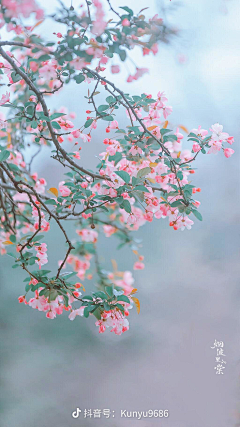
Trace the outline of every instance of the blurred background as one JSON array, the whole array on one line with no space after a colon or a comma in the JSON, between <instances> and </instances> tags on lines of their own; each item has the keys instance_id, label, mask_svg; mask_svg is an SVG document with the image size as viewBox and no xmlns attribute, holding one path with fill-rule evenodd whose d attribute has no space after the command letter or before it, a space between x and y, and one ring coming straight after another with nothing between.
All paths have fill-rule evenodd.
<instances>
[{"instance_id":1,"label":"blurred background","mask_svg":"<svg viewBox=\"0 0 240 427\"><path fill-rule=\"evenodd\" d=\"M11 269L11 258L0 257L2 358L2 372L3 408L2 427L70 427L74 426L149 427L157 425L164 427L240 427L239 402L240 389L239 376L240 355L239 348L239 184L239 133L240 7L239 0L164 1L148 0L146 14L152 16L157 13L180 31L178 37L169 45L160 45L158 55L142 59L139 52L131 56L138 65L149 68L150 73L130 85L125 82L132 64L123 65L121 77L112 75L111 80L120 83L123 90L135 94L146 92L156 95L159 90L165 91L173 110L171 122L192 129L200 125L207 130L215 122L223 124L224 130L235 137L235 155L227 160L222 154L199 157L195 166L199 168L194 177L194 182L203 189L199 196L204 221L195 223L191 231L175 232L169 227L167 220L158 220L145 226L137 232L144 244L142 251L145 257L145 270L133 273L141 305L140 315L133 309L130 315L130 330L119 337L109 332L99 335L93 319L76 318L72 323L63 315L52 321L45 318L44 314L18 303L17 297L23 293L25 274ZM69 86L54 99L58 107L65 105L71 111L75 111L81 124L87 105L83 102L84 87ZM131 253L126 250L115 251L113 239L100 241L101 260L107 268L111 268L109 253L116 259L120 270L131 269L133 261ZM34 163L34 170L47 178L48 187L56 185L62 177L63 171L56 162L48 158L49 152L45 151L41 163ZM101 127L93 135L93 143L84 146L81 155L82 163L92 165L97 163L96 154L101 152L105 128ZM64 251L63 239L53 226L48 241L50 257L48 266L55 268ZM169 409L169 417L164 419L154 418L139 420L120 417L120 409L131 411L145 411L149 409ZM115 412L115 419L72 418L71 414L77 407L84 409L110 409ZM211 349L215 339L225 342L226 367L224 375L216 375L214 371L216 351ZM146 0L128 0L127 5L137 11L146 6ZM51 20L46 20L39 30L52 38ZM50 12L54 11L57 1L40 0L40 4ZM113 0L114 8L126 5L120 0ZM118 121L124 125L126 118L124 111ZM87 282L88 291L93 289L94 283ZM65 4L70 6L70 0L64 0Z\"/></svg>"}]
</instances>

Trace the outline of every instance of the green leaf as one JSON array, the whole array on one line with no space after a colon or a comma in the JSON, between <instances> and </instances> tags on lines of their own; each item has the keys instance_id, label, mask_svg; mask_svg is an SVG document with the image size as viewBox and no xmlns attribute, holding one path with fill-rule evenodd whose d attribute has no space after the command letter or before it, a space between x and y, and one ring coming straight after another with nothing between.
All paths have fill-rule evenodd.
<instances>
[{"instance_id":1,"label":"green leaf","mask_svg":"<svg viewBox=\"0 0 240 427\"><path fill-rule=\"evenodd\" d=\"M31 285L27 284L26 283L25 290L27 292L31 289ZM29 281L29 278L28 279Z\"/></svg>"},{"instance_id":2,"label":"green leaf","mask_svg":"<svg viewBox=\"0 0 240 427\"><path fill-rule=\"evenodd\" d=\"M105 115L107 116L103 116L102 119L102 120L109 121L113 121L114 119L114 117L110 115Z\"/></svg>"},{"instance_id":3,"label":"green leaf","mask_svg":"<svg viewBox=\"0 0 240 427\"><path fill-rule=\"evenodd\" d=\"M61 127L57 122L53 121L52 123L52 127L55 129L61 129Z\"/></svg>"},{"instance_id":4,"label":"green leaf","mask_svg":"<svg viewBox=\"0 0 240 427\"><path fill-rule=\"evenodd\" d=\"M130 181L130 175L125 171L116 171L115 173L119 176L124 180L124 182L128 184Z\"/></svg>"},{"instance_id":5,"label":"green leaf","mask_svg":"<svg viewBox=\"0 0 240 427\"><path fill-rule=\"evenodd\" d=\"M10 156L10 152L7 150L3 150L5 151L1 151L0 154L0 162L4 161Z\"/></svg>"},{"instance_id":6,"label":"green leaf","mask_svg":"<svg viewBox=\"0 0 240 427\"><path fill-rule=\"evenodd\" d=\"M10 256L16 259L16 255L11 252L7 252L6 255Z\"/></svg>"},{"instance_id":7,"label":"green leaf","mask_svg":"<svg viewBox=\"0 0 240 427\"><path fill-rule=\"evenodd\" d=\"M50 117L50 119L51 121L62 116L67 115L64 113L53 113Z\"/></svg>"},{"instance_id":8,"label":"green leaf","mask_svg":"<svg viewBox=\"0 0 240 427\"><path fill-rule=\"evenodd\" d=\"M43 237L44 239L44 235L39 235L39 234L35 236L32 240L33 242L37 242L41 240Z\"/></svg>"},{"instance_id":9,"label":"green leaf","mask_svg":"<svg viewBox=\"0 0 240 427\"><path fill-rule=\"evenodd\" d=\"M106 287L105 288L105 289L107 293L110 297L113 297L114 296L113 291L113 286L108 286Z\"/></svg>"},{"instance_id":10,"label":"green leaf","mask_svg":"<svg viewBox=\"0 0 240 427\"><path fill-rule=\"evenodd\" d=\"M125 295L122 295L117 297L117 301L119 301L126 302L130 304L130 302L129 298Z\"/></svg>"},{"instance_id":11,"label":"green leaf","mask_svg":"<svg viewBox=\"0 0 240 427\"><path fill-rule=\"evenodd\" d=\"M35 121L31 121L31 126L30 124L31 128L36 129L38 125L37 121L33 120Z\"/></svg>"},{"instance_id":12,"label":"green leaf","mask_svg":"<svg viewBox=\"0 0 240 427\"><path fill-rule=\"evenodd\" d=\"M131 205L129 201L127 200L125 200L121 203L120 208L124 209L127 213L131 213Z\"/></svg>"},{"instance_id":13,"label":"green leaf","mask_svg":"<svg viewBox=\"0 0 240 427\"><path fill-rule=\"evenodd\" d=\"M151 172L151 168L150 167L146 167L144 168L139 170L137 174L137 178L139 178L143 177L147 175Z\"/></svg>"},{"instance_id":14,"label":"green leaf","mask_svg":"<svg viewBox=\"0 0 240 427\"><path fill-rule=\"evenodd\" d=\"M194 209L193 208L192 212L198 220L202 221L202 219L203 219L201 214L199 214L201 213L196 210Z\"/></svg>"},{"instance_id":15,"label":"green leaf","mask_svg":"<svg viewBox=\"0 0 240 427\"><path fill-rule=\"evenodd\" d=\"M31 257L29 260L29 264L31 265L35 264L35 260L37 260L37 257Z\"/></svg>"},{"instance_id":16,"label":"green leaf","mask_svg":"<svg viewBox=\"0 0 240 427\"><path fill-rule=\"evenodd\" d=\"M39 292L39 296L43 296L44 295L46 297L50 296L49 295L49 290L47 289L43 289Z\"/></svg>"},{"instance_id":17,"label":"green leaf","mask_svg":"<svg viewBox=\"0 0 240 427\"><path fill-rule=\"evenodd\" d=\"M161 135L165 135L165 134L170 132L173 130L167 129L161 129L160 131Z\"/></svg>"},{"instance_id":18,"label":"green leaf","mask_svg":"<svg viewBox=\"0 0 240 427\"><path fill-rule=\"evenodd\" d=\"M177 207L182 206L182 204L180 200L178 200L174 202L170 205L173 207Z\"/></svg>"},{"instance_id":19,"label":"green leaf","mask_svg":"<svg viewBox=\"0 0 240 427\"><path fill-rule=\"evenodd\" d=\"M84 310L84 317L88 318L89 316L89 308L87 305Z\"/></svg>"},{"instance_id":20,"label":"green leaf","mask_svg":"<svg viewBox=\"0 0 240 427\"><path fill-rule=\"evenodd\" d=\"M133 10L126 6L122 7L118 7L124 10L132 16L133 16L134 12L133 14Z\"/></svg>"},{"instance_id":21,"label":"green leaf","mask_svg":"<svg viewBox=\"0 0 240 427\"><path fill-rule=\"evenodd\" d=\"M101 105L98 107L98 111L101 112L102 112L108 109L109 107L109 105Z\"/></svg>"},{"instance_id":22,"label":"green leaf","mask_svg":"<svg viewBox=\"0 0 240 427\"><path fill-rule=\"evenodd\" d=\"M93 123L93 119L90 119L86 121L84 127L87 128Z\"/></svg>"},{"instance_id":23,"label":"green leaf","mask_svg":"<svg viewBox=\"0 0 240 427\"><path fill-rule=\"evenodd\" d=\"M50 200L46 200L45 203L45 204L50 205L56 205L57 204L56 200L52 199L48 199Z\"/></svg>"},{"instance_id":24,"label":"green leaf","mask_svg":"<svg viewBox=\"0 0 240 427\"><path fill-rule=\"evenodd\" d=\"M64 300L65 307L68 307L69 303L69 301L67 295L62 295Z\"/></svg>"},{"instance_id":25,"label":"green leaf","mask_svg":"<svg viewBox=\"0 0 240 427\"><path fill-rule=\"evenodd\" d=\"M93 301L91 300L93 300L92 296L88 295L84 295L82 299L85 300Z\"/></svg>"},{"instance_id":26,"label":"green leaf","mask_svg":"<svg viewBox=\"0 0 240 427\"><path fill-rule=\"evenodd\" d=\"M139 181L136 177L133 176L132 178L132 182L133 186L136 186Z\"/></svg>"},{"instance_id":27,"label":"green leaf","mask_svg":"<svg viewBox=\"0 0 240 427\"><path fill-rule=\"evenodd\" d=\"M103 306L104 304L104 310L108 311L111 310L111 306L106 302L104 302Z\"/></svg>"},{"instance_id":28,"label":"green leaf","mask_svg":"<svg viewBox=\"0 0 240 427\"><path fill-rule=\"evenodd\" d=\"M116 154L112 156L109 156L108 160L110 161L114 161L114 165L116 166L118 162L122 159L122 154L120 152L116 152Z\"/></svg>"},{"instance_id":29,"label":"green leaf","mask_svg":"<svg viewBox=\"0 0 240 427\"><path fill-rule=\"evenodd\" d=\"M112 96L108 96L106 99L106 101L110 104L115 102L115 98Z\"/></svg>"},{"instance_id":30,"label":"green leaf","mask_svg":"<svg viewBox=\"0 0 240 427\"><path fill-rule=\"evenodd\" d=\"M9 238L9 239L12 243L16 243L16 236L15 235L11 235Z\"/></svg>"},{"instance_id":31,"label":"green leaf","mask_svg":"<svg viewBox=\"0 0 240 427\"><path fill-rule=\"evenodd\" d=\"M74 79L78 85L79 84L81 83L85 80L85 76L83 74L79 74L75 76Z\"/></svg>"},{"instance_id":32,"label":"green leaf","mask_svg":"<svg viewBox=\"0 0 240 427\"><path fill-rule=\"evenodd\" d=\"M52 272L49 270L43 270L39 271L33 272L33 274L41 276L44 276Z\"/></svg>"},{"instance_id":33,"label":"green leaf","mask_svg":"<svg viewBox=\"0 0 240 427\"><path fill-rule=\"evenodd\" d=\"M58 294L59 293L55 290L51 289L49 293L49 300L50 302L55 300L57 298Z\"/></svg>"},{"instance_id":34,"label":"green leaf","mask_svg":"<svg viewBox=\"0 0 240 427\"><path fill-rule=\"evenodd\" d=\"M20 75L15 72L12 72L11 75L11 77L14 83L20 81L22 78Z\"/></svg>"},{"instance_id":35,"label":"green leaf","mask_svg":"<svg viewBox=\"0 0 240 427\"><path fill-rule=\"evenodd\" d=\"M107 296L106 295L103 291L97 291L99 292L95 292L94 295L94 296L98 297L102 299L106 299Z\"/></svg>"},{"instance_id":36,"label":"green leaf","mask_svg":"<svg viewBox=\"0 0 240 427\"><path fill-rule=\"evenodd\" d=\"M164 143L170 141L177 141L177 136L175 135L166 135L165 137L164 135L163 141Z\"/></svg>"},{"instance_id":37,"label":"green leaf","mask_svg":"<svg viewBox=\"0 0 240 427\"><path fill-rule=\"evenodd\" d=\"M101 311L99 307L93 312L93 313L95 317L99 320L101 319Z\"/></svg>"},{"instance_id":38,"label":"green leaf","mask_svg":"<svg viewBox=\"0 0 240 427\"><path fill-rule=\"evenodd\" d=\"M62 273L60 276L64 278L64 280L67 280L76 275L76 273L74 272L73 272L66 274L67 273Z\"/></svg>"},{"instance_id":39,"label":"green leaf","mask_svg":"<svg viewBox=\"0 0 240 427\"><path fill-rule=\"evenodd\" d=\"M180 170L177 174L177 176L181 181L183 178L183 174Z\"/></svg>"},{"instance_id":40,"label":"green leaf","mask_svg":"<svg viewBox=\"0 0 240 427\"><path fill-rule=\"evenodd\" d=\"M118 53L121 60L121 61L125 61L127 55L125 50L121 49L120 48Z\"/></svg>"},{"instance_id":41,"label":"green leaf","mask_svg":"<svg viewBox=\"0 0 240 427\"><path fill-rule=\"evenodd\" d=\"M139 191L148 192L150 191L145 187L146 186L141 185L137 186L136 185L135 190Z\"/></svg>"}]
</instances>

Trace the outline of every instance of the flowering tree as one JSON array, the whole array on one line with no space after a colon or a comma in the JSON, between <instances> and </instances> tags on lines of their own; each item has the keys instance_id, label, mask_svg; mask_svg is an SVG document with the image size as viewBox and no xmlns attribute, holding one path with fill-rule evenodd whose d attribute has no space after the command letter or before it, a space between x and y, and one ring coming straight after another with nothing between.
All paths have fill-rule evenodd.
<instances>
[{"instance_id":1,"label":"flowering tree","mask_svg":"<svg viewBox=\"0 0 240 427\"><path fill-rule=\"evenodd\" d=\"M119 239L119 248L128 245L136 255L135 270L144 268L143 257L138 251L138 244L131 235L141 226L156 219L167 218L173 230L191 229L194 219L203 220L198 210L200 202L195 199L195 194L202 191L192 183L193 163L199 154L223 152L226 157L230 157L234 151L226 146L234 141L218 123L213 125L209 132L199 127L191 131L187 138L192 142L192 150L182 150L183 135L178 128L173 131L169 128L168 117L172 111L163 92L153 95L146 93L131 96L106 78L104 73L108 64L113 75L120 72L120 63L128 58L128 52L136 48L141 49L144 55L157 54L159 42L167 42L174 34L157 15L147 20L141 11L136 15L128 6L115 11L108 0L105 5L98 0L88 1L76 10L61 3L60 9L51 17L55 31L50 41L33 32L44 19L44 11L32 0L1 0L0 25L12 34L10 40L0 41L0 71L3 84L11 88L11 92L5 91L0 100L0 105L9 111L7 118L1 112L0 121L1 135L0 156L0 254L9 254L13 259L13 268L21 267L26 273L25 294L19 297L19 301L46 313L47 318L53 319L67 310L70 321L78 315L87 317L94 315L100 332L104 332L107 326L118 335L130 328L127 317L133 304L140 310L131 272L118 272L115 264L112 272L105 272L99 262L97 248L98 234L103 231L107 239L114 235ZM69 112L63 107L50 110L47 104L49 97L57 97L58 92L70 82L78 87L79 83L85 85L89 111ZM65 172L64 181L60 182L58 188L47 186L46 180L32 170L32 163L41 150L48 152L47 146L51 148L51 156ZM96 170L89 170L81 164L80 143L90 143L92 136L100 121L104 121L106 125L106 134ZM48 263L47 246L44 240L52 222L56 223L66 242L66 250L62 247L63 255L55 272L41 268ZM91 267L98 275L97 291L86 296L83 280L92 278ZM65 227L66 221L76 220L76 237L71 241ZM124 129L119 127L117 119L119 108L126 111L128 124ZM136 67L135 72L127 78L128 83L138 79L149 70ZM107 23L103 5L108 7L113 17ZM105 93L107 101L99 105L97 95L101 92ZM74 120L80 113L82 118L81 128L74 126ZM59 23L65 28L63 34L57 31ZM30 20L36 20L30 27L23 23ZM26 155L30 150L31 160L26 162ZM72 272L65 272L66 265L71 266ZM34 294L28 299L29 292Z\"/></svg>"}]
</instances>

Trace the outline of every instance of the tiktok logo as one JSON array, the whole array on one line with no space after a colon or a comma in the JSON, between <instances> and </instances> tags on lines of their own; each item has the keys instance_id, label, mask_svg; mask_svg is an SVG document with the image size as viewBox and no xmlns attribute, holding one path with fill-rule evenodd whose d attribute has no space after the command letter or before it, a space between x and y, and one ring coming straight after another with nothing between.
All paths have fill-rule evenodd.
<instances>
[{"instance_id":1,"label":"tiktok logo","mask_svg":"<svg viewBox=\"0 0 240 427\"><path fill-rule=\"evenodd\" d=\"M78 418L81 412L82 411L78 408L77 407L76 411L72 412L72 417L74 418Z\"/></svg>"}]
</instances>

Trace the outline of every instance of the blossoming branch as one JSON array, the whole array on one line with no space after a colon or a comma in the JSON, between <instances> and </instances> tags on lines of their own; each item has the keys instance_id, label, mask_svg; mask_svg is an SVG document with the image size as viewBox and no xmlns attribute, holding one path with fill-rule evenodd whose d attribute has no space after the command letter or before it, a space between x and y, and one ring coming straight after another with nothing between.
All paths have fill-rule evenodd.
<instances>
[{"instance_id":1,"label":"blossoming branch","mask_svg":"<svg viewBox=\"0 0 240 427\"><path fill-rule=\"evenodd\" d=\"M175 128L168 120L172 110L163 91L150 95L146 87L143 93L135 95L125 92L113 82L106 78L106 68L114 75L120 73L123 62L129 60L132 49L140 49L143 55L157 55L160 43L169 43L176 32L167 26L157 15L147 20L142 10L136 15L127 5L115 11L109 1L87 1L78 8L67 8L62 2L52 17L47 16L34 0L1 0L0 27L4 27L10 34L10 40L0 40L0 76L7 89L0 98L3 111L0 116L0 213L1 217L0 236L0 250L2 255L7 254L13 258L13 268L22 268L26 273L24 293L18 301L46 313L47 318L52 319L66 311L71 321L77 316L94 315L100 333L108 327L118 336L129 329L128 314L133 305L140 310L132 273L128 271L120 272L115 261L111 272L104 270L99 260L97 246L99 234L103 233L107 239L115 235L119 240L119 248L129 246L136 257L133 270L144 269L144 256L139 253L139 243L133 234L143 225L156 219L166 219L173 230L190 230L196 219L203 220L199 210L200 202L195 198L202 189L193 184L194 162L199 155L222 152L228 159L233 153L231 146L235 140L216 122L209 131L198 126L187 135L192 145L192 150L182 148L185 128ZM65 173L57 188L50 185L31 168L42 150L48 155L51 147L51 156ZM54 272L44 269L51 255L44 240L54 221L67 244L62 259ZM75 85L76 94L80 83L84 86L89 108L83 113L80 102L79 111L69 112L64 106L59 108L57 95L70 83ZM100 122L105 123L105 132L98 164L95 170L88 169L81 160L81 152L92 139ZM44 19L51 19L54 30L50 41L35 32ZM137 66L127 79L129 83L140 78L149 70ZM85 294L85 281L96 279L97 290L89 295ZM75 238L70 238L65 227L66 221L75 221ZM125 111L127 124L123 129L118 122L119 110ZM25 158L30 148L36 150L28 163ZM56 108L48 108L48 99L54 97ZM98 103L98 93L105 94L105 103ZM107 21L105 10L113 17ZM74 123L81 119L80 127ZM30 19L34 24L25 25ZM58 31L60 23L64 31Z\"/></svg>"}]
</instances>

